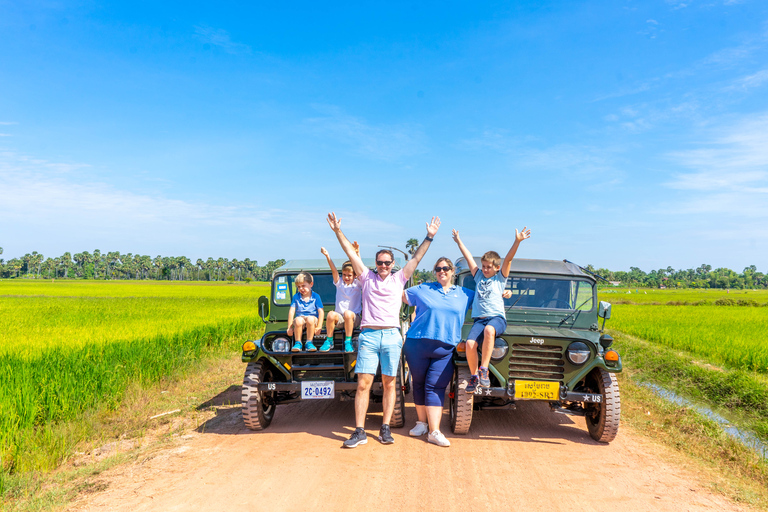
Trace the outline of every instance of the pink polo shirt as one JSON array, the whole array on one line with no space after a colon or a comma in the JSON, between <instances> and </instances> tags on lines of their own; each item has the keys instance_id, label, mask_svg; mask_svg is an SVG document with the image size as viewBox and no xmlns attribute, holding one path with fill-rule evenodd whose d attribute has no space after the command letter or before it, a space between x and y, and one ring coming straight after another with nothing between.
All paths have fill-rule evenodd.
<instances>
[{"instance_id":1,"label":"pink polo shirt","mask_svg":"<svg viewBox=\"0 0 768 512\"><path fill-rule=\"evenodd\" d=\"M362 312L361 327L374 327L379 328L400 326L399 314L402 303L402 294L407 279L402 270L388 276L383 280L369 268L366 273L358 276L362 290Z\"/></svg>"}]
</instances>

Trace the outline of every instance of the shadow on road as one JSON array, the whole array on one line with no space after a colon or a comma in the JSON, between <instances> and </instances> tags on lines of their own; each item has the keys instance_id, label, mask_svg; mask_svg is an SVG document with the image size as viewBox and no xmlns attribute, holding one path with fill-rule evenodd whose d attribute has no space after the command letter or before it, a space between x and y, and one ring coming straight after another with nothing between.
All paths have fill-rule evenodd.
<instances>
[{"instance_id":1,"label":"shadow on road","mask_svg":"<svg viewBox=\"0 0 768 512\"><path fill-rule=\"evenodd\" d=\"M216 416L206 421L196 430L201 433L227 435L293 434L303 432L342 442L354 431L354 402L334 400L309 400L280 405L276 408L273 420L268 428L261 432L248 430L243 423L240 403L241 387L233 385L198 406L197 410L215 409ZM450 422L447 399L441 429L451 439L484 440L553 444L573 443L600 446L608 446L590 439L583 419L551 412L548 405L543 402L522 401L517 403L516 409L487 409L474 411L472 424L469 434L462 436L456 436L450 433ZM371 401L365 427L367 432L375 436L381 424L382 405ZM416 413L411 398L407 395L405 427L393 430L394 435L408 436L408 431L416 422Z\"/></svg>"}]
</instances>

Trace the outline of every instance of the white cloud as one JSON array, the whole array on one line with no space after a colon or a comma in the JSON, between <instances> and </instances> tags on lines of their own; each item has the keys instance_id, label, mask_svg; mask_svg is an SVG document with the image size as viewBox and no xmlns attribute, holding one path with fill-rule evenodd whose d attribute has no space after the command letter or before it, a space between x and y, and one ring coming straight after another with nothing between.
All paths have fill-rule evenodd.
<instances>
[{"instance_id":1,"label":"white cloud","mask_svg":"<svg viewBox=\"0 0 768 512\"><path fill-rule=\"evenodd\" d=\"M386 161L394 161L404 157L426 152L426 146L425 137L420 128L404 124L398 125L373 125L361 118L345 114L339 107L326 105L312 105L321 115L317 117L308 118L304 120L304 127L319 137L329 137L343 144L354 147L357 153L374 159Z\"/></svg>"},{"instance_id":2,"label":"white cloud","mask_svg":"<svg viewBox=\"0 0 768 512\"><path fill-rule=\"evenodd\" d=\"M274 208L267 204L214 204L122 190L106 182L86 181L78 170L88 169L88 165L51 162L5 151L0 154L0 212L2 245L10 258L35 249L43 253L88 250L95 248L128 252L167 255L249 257L258 261L283 257L317 257L320 245L332 243L334 239L325 220L325 211L299 211ZM374 236L402 238L400 227L357 212L336 212L347 218L343 225L360 238L361 244L371 246Z\"/></svg>"},{"instance_id":3,"label":"white cloud","mask_svg":"<svg viewBox=\"0 0 768 512\"><path fill-rule=\"evenodd\" d=\"M746 90L756 88L761 86L768 82L768 69L766 69L758 72L738 79L730 86L726 89L732 90L736 89L741 90Z\"/></svg>"},{"instance_id":4,"label":"white cloud","mask_svg":"<svg viewBox=\"0 0 768 512\"><path fill-rule=\"evenodd\" d=\"M216 29L204 26L196 26L195 31L196 37L205 43L219 47L231 54L251 54L251 47L248 45L232 41L228 32L222 29Z\"/></svg>"},{"instance_id":5,"label":"white cloud","mask_svg":"<svg viewBox=\"0 0 768 512\"><path fill-rule=\"evenodd\" d=\"M683 213L712 213L749 218L768 218L768 112L742 119L739 123L714 129L702 147L685 151L672 152L668 156L679 165L692 169L691 173L680 173L665 185L670 188L690 192L690 196L679 205L677 211Z\"/></svg>"}]
</instances>

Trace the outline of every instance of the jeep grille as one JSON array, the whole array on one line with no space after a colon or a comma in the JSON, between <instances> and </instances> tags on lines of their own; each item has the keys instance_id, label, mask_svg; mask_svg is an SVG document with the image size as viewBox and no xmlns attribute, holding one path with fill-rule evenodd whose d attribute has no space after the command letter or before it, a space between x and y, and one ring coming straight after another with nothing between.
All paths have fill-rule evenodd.
<instances>
[{"instance_id":1,"label":"jeep grille","mask_svg":"<svg viewBox=\"0 0 768 512\"><path fill-rule=\"evenodd\" d=\"M561 381L564 377L564 367L563 348L555 345L541 345L513 344L511 354L509 358L509 380L520 379L529 379Z\"/></svg>"}]
</instances>

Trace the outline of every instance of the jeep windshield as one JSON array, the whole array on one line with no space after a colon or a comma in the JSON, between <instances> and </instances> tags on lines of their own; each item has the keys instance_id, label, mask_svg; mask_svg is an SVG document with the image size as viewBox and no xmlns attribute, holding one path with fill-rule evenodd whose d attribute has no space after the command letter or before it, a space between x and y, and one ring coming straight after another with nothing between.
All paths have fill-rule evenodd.
<instances>
[{"instance_id":1,"label":"jeep windshield","mask_svg":"<svg viewBox=\"0 0 768 512\"><path fill-rule=\"evenodd\" d=\"M273 295L272 299L274 304L278 306L290 306L293 295L297 292L294 282L296 274L282 274L275 276L272 288ZM335 305L336 290L330 270L327 273L311 272L314 280L312 291L319 294L324 305Z\"/></svg>"},{"instance_id":2,"label":"jeep windshield","mask_svg":"<svg viewBox=\"0 0 768 512\"><path fill-rule=\"evenodd\" d=\"M507 283L507 288L512 294L511 298L504 300L506 309L523 308L530 309L532 308L589 311L594 308L594 292L593 285L590 281L570 278L538 278L510 276Z\"/></svg>"},{"instance_id":3,"label":"jeep windshield","mask_svg":"<svg viewBox=\"0 0 768 512\"><path fill-rule=\"evenodd\" d=\"M505 310L524 309L552 309L566 311L591 311L595 305L593 282L583 279L563 277L522 277L510 275L506 287L512 294L511 298L504 300ZM462 285L469 289L475 290L475 280L469 275L463 281Z\"/></svg>"}]
</instances>

